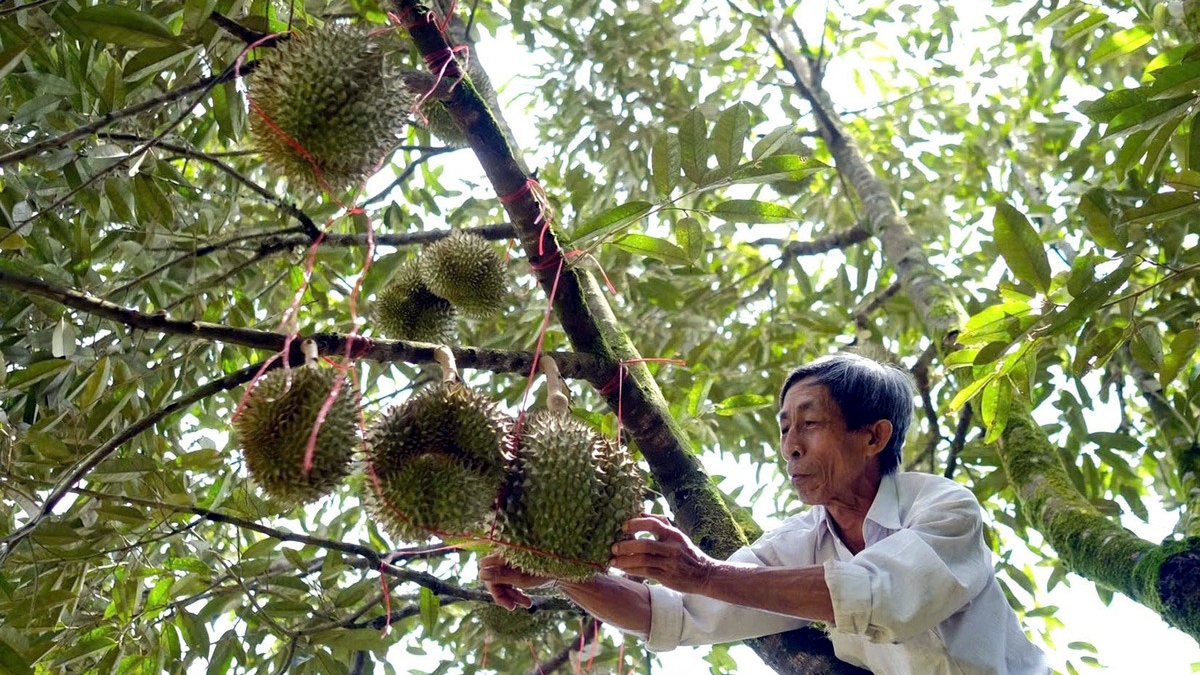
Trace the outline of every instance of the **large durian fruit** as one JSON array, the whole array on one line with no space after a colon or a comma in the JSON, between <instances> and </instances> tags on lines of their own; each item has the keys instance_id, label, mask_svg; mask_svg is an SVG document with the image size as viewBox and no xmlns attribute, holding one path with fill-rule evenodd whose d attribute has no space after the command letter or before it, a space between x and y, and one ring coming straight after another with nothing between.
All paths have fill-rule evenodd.
<instances>
[{"instance_id":1,"label":"large durian fruit","mask_svg":"<svg viewBox=\"0 0 1200 675\"><path fill-rule=\"evenodd\" d=\"M358 184L377 168L399 141L400 133L413 98L389 62L389 33L372 34L362 27L333 24L296 35L266 51L254 72L246 79L252 107L250 126L254 144L271 170L288 178L290 183L316 194L328 189L337 193Z\"/></svg>"},{"instance_id":2,"label":"large durian fruit","mask_svg":"<svg viewBox=\"0 0 1200 675\"><path fill-rule=\"evenodd\" d=\"M432 293L422 281L418 261L410 260L400 267L393 278L378 295L373 312L376 323L383 335L392 339L441 343L450 339L454 333L456 310L449 301Z\"/></svg>"},{"instance_id":3,"label":"large durian fruit","mask_svg":"<svg viewBox=\"0 0 1200 675\"><path fill-rule=\"evenodd\" d=\"M622 537L622 524L642 511L642 485L637 468L628 453L568 412L536 411L524 422L510 469L497 518L497 537L500 551L508 562L529 573L580 582L604 570L609 559L611 546Z\"/></svg>"},{"instance_id":4,"label":"large durian fruit","mask_svg":"<svg viewBox=\"0 0 1200 675\"><path fill-rule=\"evenodd\" d=\"M352 388L344 384L318 430L310 469L306 472L303 466L309 440L319 412L331 392L334 382L334 373L312 366L272 370L260 378L246 397L240 413L233 421L235 436L242 449L250 477L271 497L290 504L308 503L328 493L350 472L352 455L358 442L358 424L357 405Z\"/></svg>"},{"instance_id":5,"label":"large durian fruit","mask_svg":"<svg viewBox=\"0 0 1200 675\"><path fill-rule=\"evenodd\" d=\"M387 532L393 536L418 543L432 536L478 536L486 525L504 479L506 458L509 453L511 421L490 398L454 380L422 391L380 416L367 431L367 506Z\"/></svg>"},{"instance_id":6,"label":"large durian fruit","mask_svg":"<svg viewBox=\"0 0 1200 675\"><path fill-rule=\"evenodd\" d=\"M447 236L428 246L423 252L420 261L421 276L430 291L452 303L458 310L473 318L487 318L503 308L507 286L504 261L496 247L478 234L456 229Z\"/></svg>"}]
</instances>

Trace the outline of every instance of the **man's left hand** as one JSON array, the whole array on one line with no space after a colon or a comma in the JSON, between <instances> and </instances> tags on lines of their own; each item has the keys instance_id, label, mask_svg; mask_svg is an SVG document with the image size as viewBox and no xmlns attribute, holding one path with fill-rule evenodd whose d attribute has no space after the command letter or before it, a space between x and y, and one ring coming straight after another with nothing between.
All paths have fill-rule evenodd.
<instances>
[{"instance_id":1,"label":"man's left hand","mask_svg":"<svg viewBox=\"0 0 1200 675\"><path fill-rule=\"evenodd\" d=\"M624 532L635 536L639 531L651 534L654 538L631 539L618 542L613 547L612 566L630 575L645 577L657 581L664 586L685 593L703 593L714 571L720 563L704 553L681 531L673 526L662 516L646 514L629 520L624 526Z\"/></svg>"}]
</instances>

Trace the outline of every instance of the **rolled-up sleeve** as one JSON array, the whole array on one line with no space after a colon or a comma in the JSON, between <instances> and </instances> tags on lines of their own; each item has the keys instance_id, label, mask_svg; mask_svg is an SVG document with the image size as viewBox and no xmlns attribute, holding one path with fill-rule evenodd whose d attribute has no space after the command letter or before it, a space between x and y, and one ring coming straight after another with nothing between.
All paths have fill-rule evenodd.
<instances>
[{"instance_id":1,"label":"rolled-up sleeve","mask_svg":"<svg viewBox=\"0 0 1200 675\"><path fill-rule=\"evenodd\" d=\"M835 630L860 635L874 642L899 642L929 630L965 606L982 591L993 574L989 550L982 544L980 507L971 494L964 489L951 499L930 501L923 510L912 514L904 528L869 546L848 561L828 561L824 563L825 579L833 601Z\"/></svg>"},{"instance_id":2,"label":"rolled-up sleeve","mask_svg":"<svg viewBox=\"0 0 1200 675\"><path fill-rule=\"evenodd\" d=\"M650 586L651 628L646 644L648 649L655 652L668 651L678 647L729 642L782 632L805 626L810 622L802 619L737 605L694 594L684 594L659 586ZM761 565L765 563L748 547L744 547L729 557L728 561Z\"/></svg>"}]
</instances>

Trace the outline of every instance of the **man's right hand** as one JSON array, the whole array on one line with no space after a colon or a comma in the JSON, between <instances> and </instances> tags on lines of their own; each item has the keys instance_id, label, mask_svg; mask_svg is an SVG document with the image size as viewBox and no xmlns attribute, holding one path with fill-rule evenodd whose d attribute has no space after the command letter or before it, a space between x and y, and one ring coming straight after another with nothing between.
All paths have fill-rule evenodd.
<instances>
[{"instance_id":1,"label":"man's right hand","mask_svg":"<svg viewBox=\"0 0 1200 675\"><path fill-rule=\"evenodd\" d=\"M512 566L497 552L481 558L479 564L479 575L497 605L512 611L518 605L528 608L532 605L532 599L522 591L544 585L552 579L526 573Z\"/></svg>"}]
</instances>

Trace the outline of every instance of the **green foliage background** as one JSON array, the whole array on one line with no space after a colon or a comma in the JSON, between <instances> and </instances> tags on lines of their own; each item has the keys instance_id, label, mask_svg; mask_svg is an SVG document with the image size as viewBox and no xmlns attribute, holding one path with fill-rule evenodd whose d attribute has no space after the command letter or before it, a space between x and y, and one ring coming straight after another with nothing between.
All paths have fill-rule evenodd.
<instances>
[{"instance_id":1,"label":"green foliage background","mask_svg":"<svg viewBox=\"0 0 1200 675\"><path fill-rule=\"evenodd\" d=\"M516 104L498 113L537 127L537 147L526 148L555 215L555 232L580 269L603 269L617 292L607 297L617 321L644 357L682 360L650 367L696 455L760 466L730 497L786 515L799 507L774 472L773 394L790 366L848 345L910 366L922 385L922 405L908 441L910 469L947 473L971 487L988 510L1001 578L1030 629L1051 636L1056 620L1030 570L1014 563L1014 546L1030 546L1056 585L1070 572L1019 506L995 444L1017 407L1037 407L1074 490L1107 516L1145 516L1148 501L1180 516L1179 535L1200 535L1198 303L1200 158L1194 4L994 1L983 20L959 16L951 3L906 3L780 3L516 1L456 8L476 36L515 35L530 52ZM207 333L116 321L63 301L68 288L153 317L276 333L295 296L302 300L292 328L302 333L347 333L357 325L348 303L364 265L363 234L401 235L486 225L503 234L505 213L470 158L414 124L372 191L305 197L264 171L247 138L247 101L238 77L258 56L212 12L260 35L347 21L396 28L377 2L226 0L103 3L45 0L0 5L0 403L0 535L10 536L35 517L56 482L99 447L175 400L273 354ZM227 428L240 388L201 398L118 446L25 539L0 554L0 666L11 672L407 672L405 654L430 653L446 672L524 671L592 635L575 614L535 648L486 642L469 614L475 549L432 552L387 540L361 510L361 477L313 508L288 511L263 499L249 482ZM764 35L795 28L831 78L859 87L870 108L838 111L919 242L971 316L945 359L872 228L869 209L837 170L803 98ZM518 245L508 261L514 289L498 319L460 323L458 345L520 353L533 350L547 303ZM355 364L368 417L432 378L428 359L364 359ZM419 246L382 246L361 283L359 317L395 268ZM516 409L527 381L519 371L467 369L467 379ZM640 647L604 636L594 667L627 671L648 661ZM612 435L617 417L591 386L575 384L575 410ZM314 226L328 229L310 279L303 272ZM544 348L569 350L564 330L551 319ZM713 672L733 672L724 649L710 656ZM55 292L35 294L12 280L33 278ZM388 551L390 586L386 603L378 569ZM425 67L412 47L407 68Z\"/></svg>"}]
</instances>

